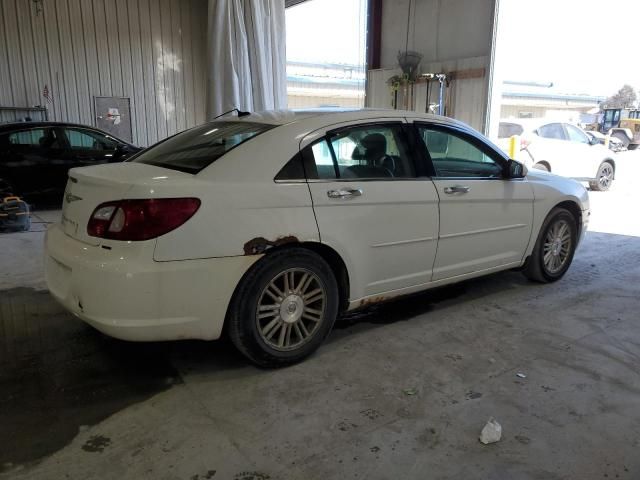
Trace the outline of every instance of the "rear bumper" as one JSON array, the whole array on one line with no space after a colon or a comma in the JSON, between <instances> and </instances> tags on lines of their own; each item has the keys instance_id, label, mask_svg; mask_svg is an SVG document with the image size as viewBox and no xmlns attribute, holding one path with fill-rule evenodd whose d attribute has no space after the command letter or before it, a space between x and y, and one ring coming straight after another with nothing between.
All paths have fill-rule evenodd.
<instances>
[{"instance_id":1,"label":"rear bumper","mask_svg":"<svg viewBox=\"0 0 640 480\"><path fill-rule=\"evenodd\" d=\"M55 224L47 232L45 239L45 280L53 297L73 314L109 336L132 341L155 341L185 339L200 339L209 340L219 338L230 299L236 286L246 271L259 257L247 256L165 262L153 261L155 241L126 243L108 250L83 243L68 236Z\"/></svg>"}]
</instances>

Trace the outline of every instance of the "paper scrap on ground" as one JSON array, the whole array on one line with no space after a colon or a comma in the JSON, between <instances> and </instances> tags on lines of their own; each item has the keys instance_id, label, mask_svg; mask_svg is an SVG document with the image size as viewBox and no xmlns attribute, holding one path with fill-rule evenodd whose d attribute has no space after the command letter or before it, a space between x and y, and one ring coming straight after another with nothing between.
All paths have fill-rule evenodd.
<instances>
[{"instance_id":1,"label":"paper scrap on ground","mask_svg":"<svg viewBox=\"0 0 640 480\"><path fill-rule=\"evenodd\" d=\"M488 421L482 430L479 438L480 442L486 445L500 441L501 437L502 429L501 425L492 417Z\"/></svg>"}]
</instances>

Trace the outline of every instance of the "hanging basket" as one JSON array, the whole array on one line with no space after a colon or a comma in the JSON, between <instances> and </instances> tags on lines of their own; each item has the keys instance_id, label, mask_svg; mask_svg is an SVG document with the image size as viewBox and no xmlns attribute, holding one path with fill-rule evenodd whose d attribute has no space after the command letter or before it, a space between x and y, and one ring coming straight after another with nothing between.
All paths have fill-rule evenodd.
<instances>
[{"instance_id":1,"label":"hanging basket","mask_svg":"<svg viewBox=\"0 0 640 480\"><path fill-rule=\"evenodd\" d=\"M420 53L413 51L407 51L403 52L399 52L397 57L399 65L407 79L414 82L418 72L418 67L421 61L422 57Z\"/></svg>"}]
</instances>

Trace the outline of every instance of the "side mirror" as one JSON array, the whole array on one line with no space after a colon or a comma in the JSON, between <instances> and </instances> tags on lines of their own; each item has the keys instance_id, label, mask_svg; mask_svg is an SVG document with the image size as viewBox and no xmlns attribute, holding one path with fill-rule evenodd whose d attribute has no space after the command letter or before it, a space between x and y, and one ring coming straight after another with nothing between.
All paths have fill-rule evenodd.
<instances>
[{"instance_id":1,"label":"side mirror","mask_svg":"<svg viewBox=\"0 0 640 480\"><path fill-rule=\"evenodd\" d=\"M589 144L591 145L595 145L600 144L600 140L596 137L594 136L590 136L589 140Z\"/></svg>"},{"instance_id":2,"label":"side mirror","mask_svg":"<svg viewBox=\"0 0 640 480\"><path fill-rule=\"evenodd\" d=\"M130 154L131 150L129 146L125 144L120 144L120 143L116 145L116 147L115 152L118 157Z\"/></svg>"},{"instance_id":3,"label":"side mirror","mask_svg":"<svg viewBox=\"0 0 640 480\"><path fill-rule=\"evenodd\" d=\"M523 178L527 175L528 171L525 165L517 161L510 159L507 165L508 178L514 179Z\"/></svg>"}]
</instances>

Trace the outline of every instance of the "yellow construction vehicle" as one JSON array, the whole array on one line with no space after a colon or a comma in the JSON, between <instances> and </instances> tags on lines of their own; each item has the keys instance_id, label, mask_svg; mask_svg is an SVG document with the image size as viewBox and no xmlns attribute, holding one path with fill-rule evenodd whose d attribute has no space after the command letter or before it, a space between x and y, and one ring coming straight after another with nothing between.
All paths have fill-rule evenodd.
<instances>
[{"instance_id":1,"label":"yellow construction vehicle","mask_svg":"<svg viewBox=\"0 0 640 480\"><path fill-rule=\"evenodd\" d=\"M630 150L636 149L640 144L640 110L634 109L608 108L604 110L603 120L600 125L600 129L601 133L617 138Z\"/></svg>"}]
</instances>

